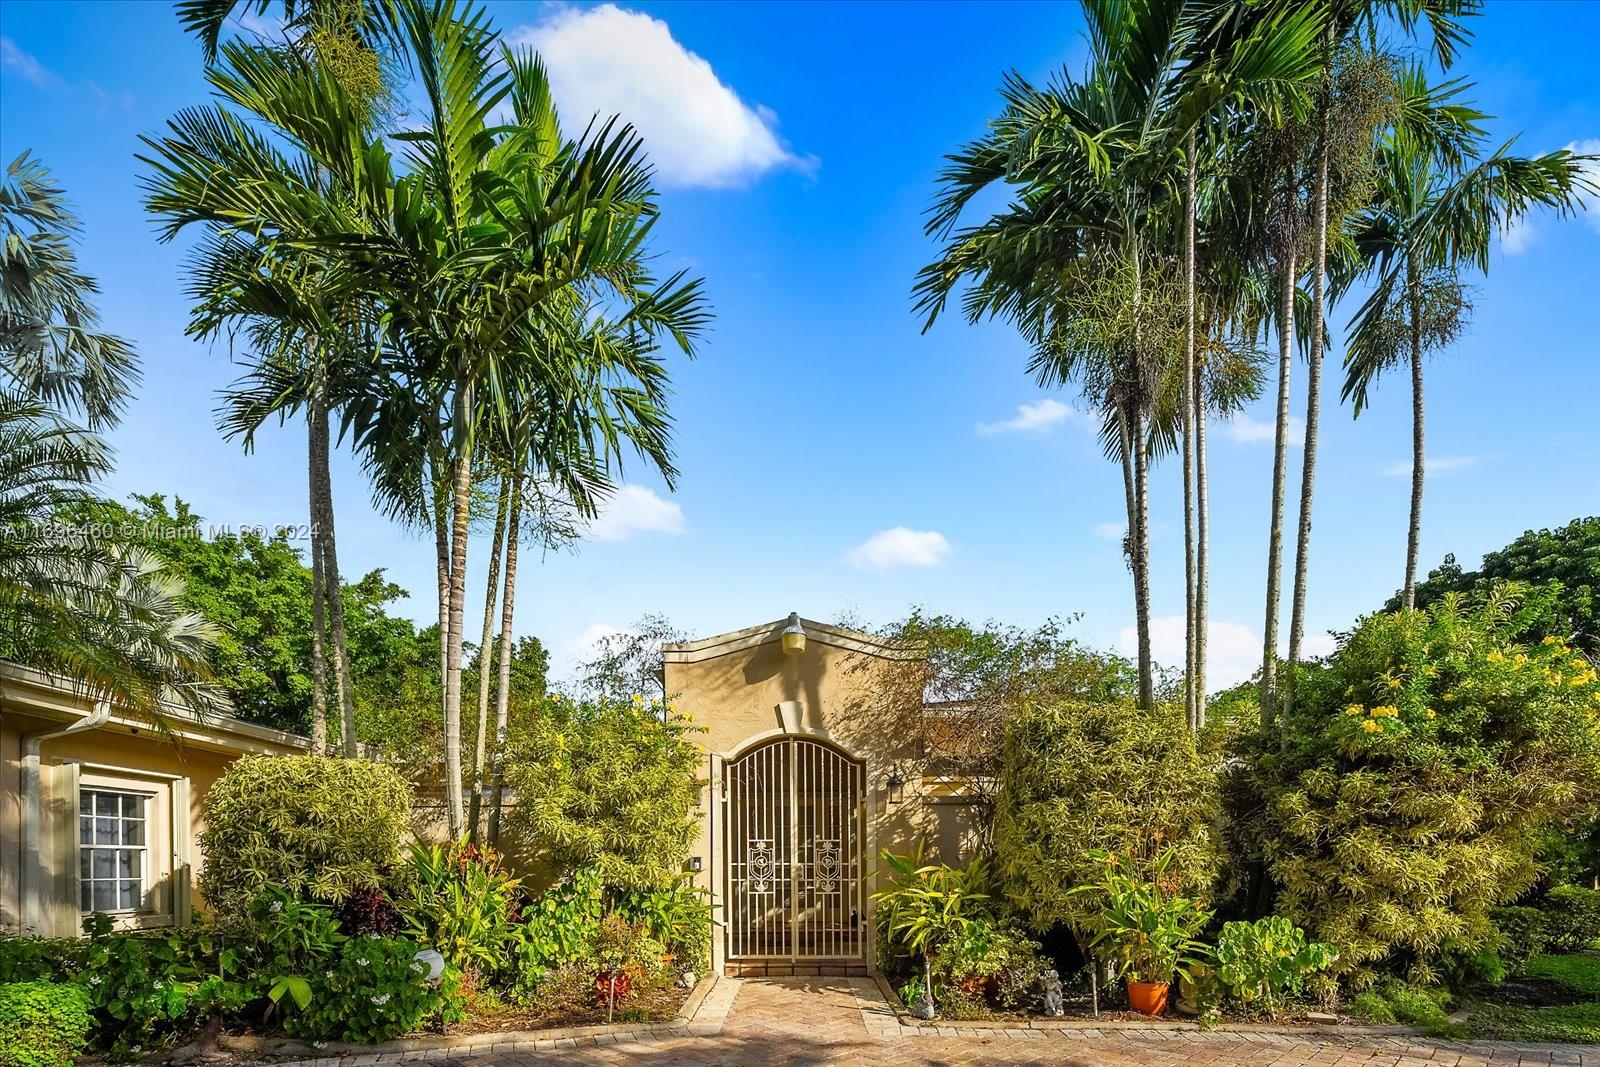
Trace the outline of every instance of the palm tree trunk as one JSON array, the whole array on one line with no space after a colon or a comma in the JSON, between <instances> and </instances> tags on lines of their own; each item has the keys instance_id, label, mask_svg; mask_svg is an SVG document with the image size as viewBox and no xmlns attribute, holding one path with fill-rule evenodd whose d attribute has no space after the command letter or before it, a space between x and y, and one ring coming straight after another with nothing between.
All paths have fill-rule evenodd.
<instances>
[{"instance_id":1,"label":"palm tree trunk","mask_svg":"<svg viewBox=\"0 0 1600 1067\"><path fill-rule=\"evenodd\" d=\"M448 723L448 706L445 690L445 680L448 674L449 654L450 578L451 568L450 545L450 498L447 471L441 459L442 450L435 450L430 467L430 484L436 556L436 571L439 629L439 675L441 686L440 714L442 723ZM447 795L446 799L447 819L449 804Z\"/></svg>"},{"instance_id":2,"label":"palm tree trunk","mask_svg":"<svg viewBox=\"0 0 1600 1067\"><path fill-rule=\"evenodd\" d=\"M1284 711L1292 709L1298 664L1302 648L1307 591L1315 470L1320 418L1320 376L1323 362L1326 315L1326 280L1329 174L1328 117L1329 65L1324 63L1324 96L1321 111L1314 196L1316 228L1313 273L1313 317L1308 364L1307 404L1294 581L1292 596L1288 654L1288 677L1283 696Z\"/></svg>"},{"instance_id":3,"label":"palm tree trunk","mask_svg":"<svg viewBox=\"0 0 1600 1067\"><path fill-rule=\"evenodd\" d=\"M447 618L449 633L446 649L444 685L444 742L446 799L451 839L459 839L464 832L465 816L461 759L461 668L463 648L465 587L469 533L472 451L469 418L471 409L470 390L464 385L457 385L454 418L454 454L451 461L450 563Z\"/></svg>"},{"instance_id":4,"label":"palm tree trunk","mask_svg":"<svg viewBox=\"0 0 1600 1067\"><path fill-rule=\"evenodd\" d=\"M353 759L358 753L355 722L353 682L350 669L340 574L338 566L331 484L329 416L325 407L319 404L312 413L315 425L317 469L314 473L315 515L318 536L313 545L313 551L320 551L322 566L321 570L333 657L335 687L340 713L342 754Z\"/></svg>"},{"instance_id":5,"label":"palm tree trunk","mask_svg":"<svg viewBox=\"0 0 1600 1067\"><path fill-rule=\"evenodd\" d=\"M499 567L509 499L509 477L503 477L498 502L486 589L482 635L478 656L479 683L477 725L472 779L473 788L469 803L468 823L471 840L478 841L483 791L486 785L485 777L489 699L491 686L490 665L493 620L499 584Z\"/></svg>"},{"instance_id":6,"label":"palm tree trunk","mask_svg":"<svg viewBox=\"0 0 1600 1067\"><path fill-rule=\"evenodd\" d=\"M1294 337L1294 304L1296 289L1296 257L1291 243L1283 257L1280 282L1281 287L1279 321L1279 376L1275 436L1275 450L1271 500L1262 671L1260 693L1262 728L1271 727L1276 709L1276 651L1279 616L1284 508L1289 422L1290 390Z\"/></svg>"},{"instance_id":7,"label":"palm tree trunk","mask_svg":"<svg viewBox=\"0 0 1600 1067\"><path fill-rule=\"evenodd\" d=\"M1136 413L1133 438L1136 536L1134 543L1136 558L1135 578L1136 618L1139 666L1139 702L1142 709L1150 711L1154 706L1153 669L1150 641L1148 520L1148 459L1144 418Z\"/></svg>"},{"instance_id":8,"label":"palm tree trunk","mask_svg":"<svg viewBox=\"0 0 1600 1067\"><path fill-rule=\"evenodd\" d=\"M1195 319L1196 311L1195 282L1196 259L1195 240L1196 209L1195 134L1191 129L1187 138L1187 162L1185 210L1185 275L1186 297L1182 447L1185 555L1185 693L1186 717L1192 731L1198 728L1198 705L1194 682L1196 672L1195 655L1197 630L1194 489L1194 405L1190 402L1196 379L1195 343L1196 339Z\"/></svg>"},{"instance_id":9,"label":"palm tree trunk","mask_svg":"<svg viewBox=\"0 0 1600 1067\"><path fill-rule=\"evenodd\" d=\"M308 509L311 543L311 669L313 686L311 738L313 755L321 756L327 753L327 680L325 634L325 612L323 570L323 556L320 549L321 532L317 516L317 437L315 416L308 412L307 425L308 467Z\"/></svg>"},{"instance_id":10,"label":"palm tree trunk","mask_svg":"<svg viewBox=\"0 0 1600 1067\"><path fill-rule=\"evenodd\" d=\"M1419 548L1421 513L1425 479L1424 404L1420 307L1420 280L1416 265L1408 264L1408 302L1410 306L1410 355L1412 386L1413 459L1406 567L1403 595L1404 608L1409 611L1415 609L1415 580Z\"/></svg>"},{"instance_id":11,"label":"palm tree trunk","mask_svg":"<svg viewBox=\"0 0 1600 1067\"><path fill-rule=\"evenodd\" d=\"M522 496L522 480L519 474L513 477L505 554L505 568L498 656L498 690L496 696L496 718L495 745L493 750L492 793L489 821L489 842L496 848L499 844L504 791L504 749L509 717L510 682L513 644L512 630L515 599Z\"/></svg>"},{"instance_id":12,"label":"palm tree trunk","mask_svg":"<svg viewBox=\"0 0 1600 1067\"><path fill-rule=\"evenodd\" d=\"M1147 664L1145 630L1140 614L1142 580L1140 568L1141 555L1139 540L1137 479L1135 472L1133 433L1128 424L1127 413L1119 406L1116 411L1120 458L1125 493L1126 531L1123 543L1124 553L1133 583L1136 611L1136 653L1141 703L1146 689Z\"/></svg>"},{"instance_id":13,"label":"palm tree trunk","mask_svg":"<svg viewBox=\"0 0 1600 1067\"><path fill-rule=\"evenodd\" d=\"M1198 365L1191 391L1195 438L1195 468L1197 525L1195 601L1196 634L1194 658L1196 713L1196 727L1204 727L1206 716L1206 664L1208 633L1208 575L1209 557L1208 492L1206 458L1206 410L1202 376Z\"/></svg>"}]
</instances>

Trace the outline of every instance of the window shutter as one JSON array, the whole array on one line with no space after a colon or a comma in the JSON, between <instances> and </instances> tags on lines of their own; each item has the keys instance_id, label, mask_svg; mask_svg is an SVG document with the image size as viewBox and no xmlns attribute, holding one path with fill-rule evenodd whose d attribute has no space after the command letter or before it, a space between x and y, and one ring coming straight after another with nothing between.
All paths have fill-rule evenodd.
<instances>
[{"instance_id":1,"label":"window shutter","mask_svg":"<svg viewBox=\"0 0 1600 1067\"><path fill-rule=\"evenodd\" d=\"M42 811L39 839L41 866L47 874L39 883L47 898L39 902L40 932L43 936L72 937L80 934L78 841L79 837L79 766L75 763L44 764L40 767Z\"/></svg>"},{"instance_id":2,"label":"window shutter","mask_svg":"<svg viewBox=\"0 0 1600 1067\"><path fill-rule=\"evenodd\" d=\"M171 898L173 921L178 925L188 925L192 916L192 880L190 798L190 779L180 778L172 781L170 796L171 824Z\"/></svg>"}]
</instances>

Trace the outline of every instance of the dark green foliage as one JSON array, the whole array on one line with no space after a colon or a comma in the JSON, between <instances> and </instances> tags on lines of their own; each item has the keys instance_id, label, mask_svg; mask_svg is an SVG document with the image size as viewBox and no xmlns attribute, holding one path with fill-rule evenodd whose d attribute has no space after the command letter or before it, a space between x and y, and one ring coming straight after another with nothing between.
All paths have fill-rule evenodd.
<instances>
[{"instance_id":1,"label":"dark green foliage","mask_svg":"<svg viewBox=\"0 0 1600 1067\"><path fill-rule=\"evenodd\" d=\"M667 884L621 891L614 909L629 922L639 925L671 954L675 967L703 973L709 962L712 908L706 891L692 884L688 875L684 875Z\"/></svg>"},{"instance_id":2,"label":"dark green foliage","mask_svg":"<svg viewBox=\"0 0 1600 1067\"><path fill-rule=\"evenodd\" d=\"M573 702L552 696L540 708L536 719L507 747L506 776L519 801L507 814L509 837L522 845L533 863L557 875L595 865L606 885L621 888L639 888L665 884L675 878L696 832L694 812L699 799L701 752L688 737L693 728L686 719L637 698L630 702Z\"/></svg>"},{"instance_id":3,"label":"dark green foliage","mask_svg":"<svg viewBox=\"0 0 1600 1067\"><path fill-rule=\"evenodd\" d=\"M1428 1028L1445 1027L1448 1021L1445 1009L1449 1002L1449 995L1441 990L1422 988L1394 980L1388 980L1357 995L1350 1003L1352 1013L1377 1023L1399 1023Z\"/></svg>"},{"instance_id":4,"label":"dark green foliage","mask_svg":"<svg viewBox=\"0 0 1600 1067\"><path fill-rule=\"evenodd\" d=\"M408 786L391 767L364 761L309 757L245 756L234 762L206 795L207 824L200 841L207 859L199 884L207 905L223 924L237 924L247 913L250 902L264 887L277 886L298 897L337 903L353 889L378 887L382 873L398 861L401 837L408 831L412 800Z\"/></svg>"},{"instance_id":5,"label":"dark green foliage","mask_svg":"<svg viewBox=\"0 0 1600 1067\"><path fill-rule=\"evenodd\" d=\"M1236 921L1224 924L1214 949L1216 978L1226 995L1233 1001L1248 1008L1260 1007L1272 1015L1289 1000L1300 995L1309 976L1330 966L1337 956L1331 946L1308 940L1301 929L1279 916L1272 916L1249 923Z\"/></svg>"},{"instance_id":6,"label":"dark green foliage","mask_svg":"<svg viewBox=\"0 0 1600 1067\"><path fill-rule=\"evenodd\" d=\"M44 981L0 984L0 1067L72 1067L87 1044L91 1026L87 996L80 986Z\"/></svg>"},{"instance_id":7,"label":"dark green foliage","mask_svg":"<svg viewBox=\"0 0 1600 1067\"><path fill-rule=\"evenodd\" d=\"M396 903L412 937L438 950L452 966L473 977L487 979L508 968L521 932L516 923L521 895L518 880L506 872L496 852L463 841L450 846L413 844L409 862L399 876L402 884Z\"/></svg>"},{"instance_id":8,"label":"dark green foliage","mask_svg":"<svg viewBox=\"0 0 1600 1067\"><path fill-rule=\"evenodd\" d=\"M1292 711L1272 737L1244 739L1230 796L1235 825L1249 828L1278 892L1276 911L1339 949L1335 972L1361 987L1383 971L1405 970L1420 985L1438 980L1442 954L1490 948L1495 937L1488 910L1523 893L1536 882L1535 852L1544 829L1589 808L1600 780L1600 723L1593 714L1600 687L1588 662L1556 639L1526 649L1509 641L1522 628L1514 589L1497 588L1484 606L1467 611L1453 595L1426 612L1369 617L1322 667L1304 673Z\"/></svg>"},{"instance_id":9,"label":"dark green foliage","mask_svg":"<svg viewBox=\"0 0 1600 1067\"><path fill-rule=\"evenodd\" d=\"M1471 1034L1476 1037L1501 1040L1569 1043L1583 1045L1600 1044L1600 999L1594 1002L1535 1008L1488 1005L1474 1013L1468 1025Z\"/></svg>"},{"instance_id":10,"label":"dark green foliage","mask_svg":"<svg viewBox=\"0 0 1600 1067\"><path fill-rule=\"evenodd\" d=\"M1490 909L1489 917L1498 934L1497 953L1509 969L1516 971L1529 959L1543 951L1548 941L1544 913L1537 908L1524 906L1503 906Z\"/></svg>"},{"instance_id":11,"label":"dark green foliage","mask_svg":"<svg viewBox=\"0 0 1600 1067\"><path fill-rule=\"evenodd\" d=\"M1593 947L1600 938L1600 892L1582 886L1564 885L1551 890L1543 902L1544 928L1548 945L1552 948L1567 951L1575 951Z\"/></svg>"},{"instance_id":12,"label":"dark green foliage","mask_svg":"<svg viewBox=\"0 0 1600 1067\"><path fill-rule=\"evenodd\" d=\"M133 496L133 507L106 500L81 504L62 516L64 521L98 524L117 532L119 540L142 546L184 582L183 604L220 628L212 664L239 717L296 733L308 730L311 704L311 571L302 561L302 531L288 526L273 528L209 524L181 499L152 494ZM394 699L401 691L408 665L415 661L416 627L409 620L389 614L388 607L408 594L376 570L344 586L345 619L352 674L358 695ZM437 645L430 670L437 676Z\"/></svg>"},{"instance_id":13,"label":"dark green foliage","mask_svg":"<svg viewBox=\"0 0 1600 1067\"><path fill-rule=\"evenodd\" d=\"M1451 555L1415 589L1418 608L1435 603L1447 592L1484 594L1496 581L1518 581L1529 585L1529 599L1536 610L1528 614L1516 639L1534 644L1547 635L1560 638L1591 655L1600 654L1600 517L1583 517L1555 530L1527 531L1504 548L1486 554L1478 571L1465 571ZM1385 612L1399 610L1399 594L1384 606Z\"/></svg>"},{"instance_id":14,"label":"dark green foliage","mask_svg":"<svg viewBox=\"0 0 1600 1067\"><path fill-rule=\"evenodd\" d=\"M1551 981L1578 995L1600 1000L1600 952L1580 952L1568 954L1535 956L1524 965L1520 973L1526 977Z\"/></svg>"},{"instance_id":15,"label":"dark green foliage","mask_svg":"<svg viewBox=\"0 0 1600 1067\"><path fill-rule=\"evenodd\" d=\"M995 829L997 875L1009 899L1035 931L1066 922L1083 934L1105 901L1091 894L1073 893L1074 887L1098 883L1105 869L1097 853L1121 857L1131 875L1149 875L1160 855L1170 852L1171 888L1189 897L1209 892L1215 867L1211 828L1216 808L1215 777L1211 764L1197 751L1180 709L1165 705L1144 713L1128 703L1095 704L1061 701L1024 707L1007 726Z\"/></svg>"},{"instance_id":16,"label":"dark green foliage","mask_svg":"<svg viewBox=\"0 0 1600 1067\"><path fill-rule=\"evenodd\" d=\"M604 914L604 886L597 868L587 867L574 872L524 907L523 937L517 947L514 993L525 1002L547 981L554 970L568 963L592 957L594 941Z\"/></svg>"},{"instance_id":17,"label":"dark green foliage","mask_svg":"<svg viewBox=\"0 0 1600 1067\"><path fill-rule=\"evenodd\" d=\"M85 943L78 939L54 939L27 937L0 937L0 984L42 981L60 981L69 979L79 966Z\"/></svg>"},{"instance_id":18,"label":"dark green foliage","mask_svg":"<svg viewBox=\"0 0 1600 1067\"><path fill-rule=\"evenodd\" d=\"M415 960L418 944L408 939L369 936L350 939L342 943L309 974L310 998L306 1008L287 1011L284 1018L285 1030L292 1036L374 1043L388 1040L417 1030L425 1020L444 1013L454 1019L461 1013L456 992L461 979L457 973L448 973L438 988L428 983L426 965Z\"/></svg>"}]
</instances>

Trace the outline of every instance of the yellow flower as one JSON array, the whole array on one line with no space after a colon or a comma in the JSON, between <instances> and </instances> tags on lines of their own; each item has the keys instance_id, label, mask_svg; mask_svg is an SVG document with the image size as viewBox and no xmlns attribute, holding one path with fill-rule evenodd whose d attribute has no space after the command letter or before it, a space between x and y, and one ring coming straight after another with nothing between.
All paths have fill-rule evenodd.
<instances>
[{"instance_id":1,"label":"yellow flower","mask_svg":"<svg viewBox=\"0 0 1600 1067\"><path fill-rule=\"evenodd\" d=\"M1363 706L1358 704L1351 704L1346 707L1344 713L1351 716L1363 714L1365 710Z\"/></svg>"},{"instance_id":2,"label":"yellow flower","mask_svg":"<svg viewBox=\"0 0 1600 1067\"><path fill-rule=\"evenodd\" d=\"M1369 733L1375 733L1381 731L1382 727L1380 723L1372 719L1368 719L1363 722L1362 726L1364 730Z\"/></svg>"},{"instance_id":3,"label":"yellow flower","mask_svg":"<svg viewBox=\"0 0 1600 1067\"><path fill-rule=\"evenodd\" d=\"M1528 660L1527 654L1517 653L1514 659L1514 664L1519 666L1525 664Z\"/></svg>"},{"instance_id":4,"label":"yellow flower","mask_svg":"<svg viewBox=\"0 0 1600 1067\"><path fill-rule=\"evenodd\" d=\"M1505 656L1498 650L1493 650L1485 657L1489 662L1496 663L1504 662Z\"/></svg>"},{"instance_id":5,"label":"yellow flower","mask_svg":"<svg viewBox=\"0 0 1600 1067\"><path fill-rule=\"evenodd\" d=\"M1435 709L1429 708L1426 711L1426 718L1432 719L1436 717L1436 713Z\"/></svg>"},{"instance_id":6,"label":"yellow flower","mask_svg":"<svg viewBox=\"0 0 1600 1067\"><path fill-rule=\"evenodd\" d=\"M1541 644L1548 646L1560 643L1560 639L1553 635L1547 635L1542 639Z\"/></svg>"},{"instance_id":7,"label":"yellow flower","mask_svg":"<svg viewBox=\"0 0 1600 1067\"><path fill-rule=\"evenodd\" d=\"M1453 691L1451 692L1447 692L1443 694L1442 699L1446 702L1452 702L1454 699L1454 695Z\"/></svg>"},{"instance_id":8,"label":"yellow flower","mask_svg":"<svg viewBox=\"0 0 1600 1067\"><path fill-rule=\"evenodd\" d=\"M1568 682L1569 686L1576 687L1586 684L1596 676L1592 670L1584 674L1574 675Z\"/></svg>"}]
</instances>

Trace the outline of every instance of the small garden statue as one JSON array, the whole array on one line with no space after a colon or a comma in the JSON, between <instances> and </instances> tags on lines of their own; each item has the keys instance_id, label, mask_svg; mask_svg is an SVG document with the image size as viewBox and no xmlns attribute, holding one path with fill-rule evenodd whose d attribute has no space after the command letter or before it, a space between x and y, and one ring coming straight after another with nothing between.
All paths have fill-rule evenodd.
<instances>
[{"instance_id":1,"label":"small garden statue","mask_svg":"<svg viewBox=\"0 0 1600 1067\"><path fill-rule=\"evenodd\" d=\"M913 1016L922 1020L932 1020L936 1014L936 1008L935 1003L930 992L924 989L911 1007Z\"/></svg>"},{"instance_id":2,"label":"small garden statue","mask_svg":"<svg viewBox=\"0 0 1600 1067\"><path fill-rule=\"evenodd\" d=\"M682 989L692 989L696 983L697 979L695 972L691 971L684 971L679 976L677 982L678 987Z\"/></svg>"},{"instance_id":3,"label":"small garden statue","mask_svg":"<svg viewBox=\"0 0 1600 1067\"><path fill-rule=\"evenodd\" d=\"M1047 969L1043 974L1040 980L1043 992L1043 1003L1044 1013L1049 1016L1061 1016L1065 1014L1063 985L1057 971L1053 969Z\"/></svg>"}]
</instances>

